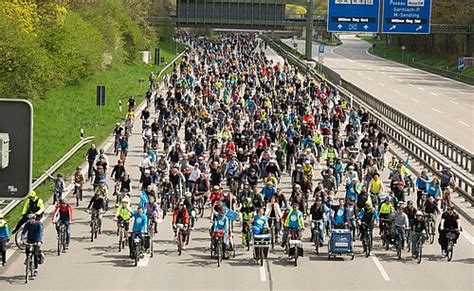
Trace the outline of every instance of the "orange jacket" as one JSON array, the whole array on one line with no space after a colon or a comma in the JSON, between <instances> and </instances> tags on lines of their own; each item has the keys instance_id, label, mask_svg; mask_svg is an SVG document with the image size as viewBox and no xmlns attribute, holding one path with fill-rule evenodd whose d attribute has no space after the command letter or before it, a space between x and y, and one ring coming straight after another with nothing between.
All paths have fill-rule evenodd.
<instances>
[{"instance_id":1,"label":"orange jacket","mask_svg":"<svg viewBox=\"0 0 474 291\"><path fill-rule=\"evenodd\" d=\"M172 220L172 224L182 223L183 224L189 224L189 214L187 210L183 207L181 211L182 213L181 215L182 221L177 221L178 219L179 214L180 210L177 208L174 210Z\"/></svg>"}]
</instances>

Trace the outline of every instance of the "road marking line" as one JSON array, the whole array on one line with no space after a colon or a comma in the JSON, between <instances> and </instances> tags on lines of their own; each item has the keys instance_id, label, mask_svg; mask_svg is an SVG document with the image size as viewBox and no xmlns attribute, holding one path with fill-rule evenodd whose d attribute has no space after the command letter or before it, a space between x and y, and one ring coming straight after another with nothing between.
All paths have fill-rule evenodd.
<instances>
[{"instance_id":1,"label":"road marking line","mask_svg":"<svg viewBox=\"0 0 474 291\"><path fill-rule=\"evenodd\" d=\"M260 280L261 282L265 282L266 280L266 270L264 266L260 266L259 268L260 272Z\"/></svg>"},{"instance_id":2,"label":"road marking line","mask_svg":"<svg viewBox=\"0 0 474 291\"><path fill-rule=\"evenodd\" d=\"M414 98L411 98L412 101L419 103L420 101Z\"/></svg>"},{"instance_id":3,"label":"road marking line","mask_svg":"<svg viewBox=\"0 0 474 291\"><path fill-rule=\"evenodd\" d=\"M374 80L370 77L367 77L367 79L371 81L372 80Z\"/></svg>"},{"instance_id":4,"label":"road marking line","mask_svg":"<svg viewBox=\"0 0 474 291\"><path fill-rule=\"evenodd\" d=\"M397 90L394 89L393 91L398 94L401 94L401 92Z\"/></svg>"},{"instance_id":5,"label":"road marking line","mask_svg":"<svg viewBox=\"0 0 474 291\"><path fill-rule=\"evenodd\" d=\"M390 281L390 277L388 275L380 262L375 255L372 254L371 257L377 268L381 274L385 281Z\"/></svg>"},{"instance_id":6,"label":"road marking line","mask_svg":"<svg viewBox=\"0 0 474 291\"><path fill-rule=\"evenodd\" d=\"M438 96L438 94L433 92L430 92L431 95Z\"/></svg>"},{"instance_id":7,"label":"road marking line","mask_svg":"<svg viewBox=\"0 0 474 291\"><path fill-rule=\"evenodd\" d=\"M464 238L472 245L474 245L474 239L467 231L463 230L461 233Z\"/></svg>"},{"instance_id":8,"label":"road marking line","mask_svg":"<svg viewBox=\"0 0 474 291\"><path fill-rule=\"evenodd\" d=\"M404 82L404 81L400 79L395 79L399 82ZM410 83L409 85L411 85Z\"/></svg>"},{"instance_id":9,"label":"road marking line","mask_svg":"<svg viewBox=\"0 0 474 291\"><path fill-rule=\"evenodd\" d=\"M458 105L459 103L453 100L450 100L451 103Z\"/></svg>"},{"instance_id":10,"label":"road marking line","mask_svg":"<svg viewBox=\"0 0 474 291\"><path fill-rule=\"evenodd\" d=\"M470 125L460 120L457 121L467 127L470 127Z\"/></svg>"},{"instance_id":11,"label":"road marking line","mask_svg":"<svg viewBox=\"0 0 474 291\"><path fill-rule=\"evenodd\" d=\"M379 83L380 86L384 86L386 85L380 82Z\"/></svg>"},{"instance_id":12,"label":"road marking line","mask_svg":"<svg viewBox=\"0 0 474 291\"><path fill-rule=\"evenodd\" d=\"M440 113L442 113L442 111L440 111L440 110L436 108L432 108L433 111Z\"/></svg>"},{"instance_id":13,"label":"road marking line","mask_svg":"<svg viewBox=\"0 0 474 291\"><path fill-rule=\"evenodd\" d=\"M416 87L420 90L425 91L425 89L421 87Z\"/></svg>"},{"instance_id":14,"label":"road marking line","mask_svg":"<svg viewBox=\"0 0 474 291\"><path fill-rule=\"evenodd\" d=\"M138 267L147 267L149 263L150 259L150 258L147 254L143 259L139 260L137 264Z\"/></svg>"}]
</instances>

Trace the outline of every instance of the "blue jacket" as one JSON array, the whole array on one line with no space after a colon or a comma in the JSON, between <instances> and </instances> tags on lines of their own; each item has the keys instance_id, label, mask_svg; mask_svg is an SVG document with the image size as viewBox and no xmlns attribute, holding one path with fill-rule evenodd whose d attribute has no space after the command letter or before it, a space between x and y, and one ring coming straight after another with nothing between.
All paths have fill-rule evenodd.
<instances>
[{"instance_id":1,"label":"blue jacket","mask_svg":"<svg viewBox=\"0 0 474 291\"><path fill-rule=\"evenodd\" d=\"M367 213L367 217L366 215L365 208L362 208L359 213L358 218L360 220L368 224L372 223L373 220L378 221L379 221L379 219L377 211L374 209L372 209L373 217L369 216L370 214L371 213ZM370 221L368 221L369 219L370 217Z\"/></svg>"},{"instance_id":2,"label":"blue jacket","mask_svg":"<svg viewBox=\"0 0 474 291\"><path fill-rule=\"evenodd\" d=\"M426 190L427 186L427 182L426 184L424 181L423 182L419 176L416 180L416 186L417 188L422 190ZM426 176L426 177L422 179L427 180L429 181L430 180L428 176Z\"/></svg>"},{"instance_id":3,"label":"blue jacket","mask_svg":"<svg viewBox=\"0 0 474 291\"><path fill-rule=\"evenodd\" d=\"M269 200L272 196L276 194L276 188L274 187L269 188L265 186L266 187L262 188L261 192L265 200Z\"/></svg>"},{"instance_id":4,"label":"blue jacket","mask_svg":"<svg viewBox=\"0 0 474 291\"><path fill-rule=\"evenodd\" d=\"M344 224L345 220L345 209L343 205L342 207L338 207L333 216L333 224L337 225L341 225Z\"/></svg>"},{"instance_id":5,"label":"blue jacket","mask_svg":"<svg viewBox=\"0 0 474 291\"><path fill-rule=\"evenodd\" d=\"M216 218L214 222L213 229L214 231L218 230L222 230L223 232L227 232L228 226L228 219L226 215L223 216L219 213Z\"/></svg>"},{"instance_id":6,"label":"blue jacket","mask_svg":"<svg viewBox=\"0 0 474 291\"><path fill-rule=\"evenodd\" d=\"M26 234L27 242L29 243L33 243L42 242L43 240L43 226L41 222L37 222L31 223L29 221L24 225L23 230L21 236L21 240L24 240Z\"/></svg>"},{"instance_id":7,"label":"blue jacket","mask_svg":"<svg viewBox=\"0 0 474 291\"><path fill-rule=\"evenodd\" d=\"M10 230L8 225L5 219L0 219L0 240L5 239L3 240L8 240L10 237Z\"/></svg>"},{"instance_id":8,"label":"blue jacket","mask_svg":"<svg viewBox=\"0 0 474 291\"><path fill-rule=\"evenodd\" d=\"M132 230L134 232L140 232L144 233L147 232L147 219L148 219L144 211L140 216L137 212L138 211L133 211L131 216L134 218L134 222Z\"/></svg>"}]
</instances>

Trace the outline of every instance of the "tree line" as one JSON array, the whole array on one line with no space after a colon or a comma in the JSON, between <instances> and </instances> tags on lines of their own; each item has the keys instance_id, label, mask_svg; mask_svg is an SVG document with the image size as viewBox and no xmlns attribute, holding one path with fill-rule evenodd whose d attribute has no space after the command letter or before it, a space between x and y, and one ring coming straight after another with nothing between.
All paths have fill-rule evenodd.
<instances>
[{"instance_id":1,"label":"tree line","mask_svg":"<svg viewBox=\"0 0 474 291\"><path fill-rule=\"evenodd\" d=\"M159 29L152 24L154 15L165 14L167 0L128 0L66 1L3 0L0 4L0 93L2 97L32 99L43 97L47 90L57 86L72 84L106 69L137 61L139 57L139 51L151 49L157 42Z\"/></svg>"}]
</instances>

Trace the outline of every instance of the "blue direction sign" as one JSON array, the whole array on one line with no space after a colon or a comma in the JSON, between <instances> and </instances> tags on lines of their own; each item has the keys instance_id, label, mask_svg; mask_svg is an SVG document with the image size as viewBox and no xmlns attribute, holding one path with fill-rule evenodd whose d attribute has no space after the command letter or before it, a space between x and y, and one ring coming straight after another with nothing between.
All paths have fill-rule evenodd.
<instances>
[{"instance_id":1,"label":"blue direction sign","mask_svg":"<svg viewBox=\"0 0 474 291\"><path fill-rule=\"evenodd\" d=\"M460 57L458 60L458 71L464 71L465 69L465 61L464 57Z\"/></svg>"},{"instance_id":2,"label":"blue direction sign","mask_svg":"<svg viewBox=\"0 0 474 291\"><path fill-rule=\"evenodd\" d=\"M379 24L379 18L380 0L329 0L328 11L327 30L331 32L378 32Z\"/></svg>"},{"instance_id":3,"label":"blue direction sign","mask_svg":"<svg viewBox=\"0 0 474 291\"><path fill-rule=\"evenodd\" d=\"M383 10L382 33L422 34L430 34L431 10L432 0L384 0Z\"/></svg>"}]
</instances>

